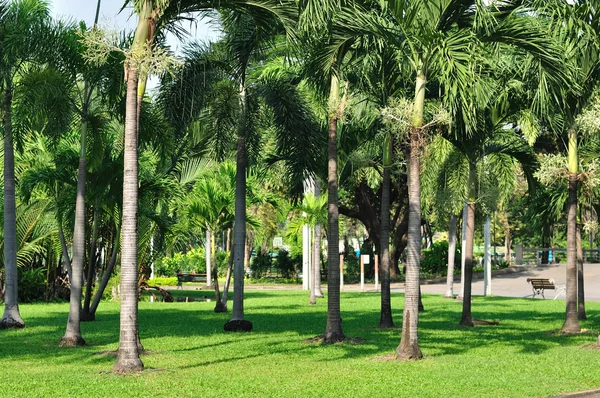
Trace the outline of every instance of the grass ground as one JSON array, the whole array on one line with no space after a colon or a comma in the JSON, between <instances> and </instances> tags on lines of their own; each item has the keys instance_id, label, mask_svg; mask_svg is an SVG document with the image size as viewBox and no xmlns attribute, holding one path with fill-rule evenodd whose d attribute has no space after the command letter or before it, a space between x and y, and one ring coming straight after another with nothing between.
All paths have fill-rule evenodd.
<instances>
[{"instance_id":1,"label":"grass ground","mask_svg":"<svg viewBox=\"0 0 600 398\"><path fill-rule=\"evenodd\" d=\"M140 330L143 343L152 352L142 358L147 369L141 374L128 377L111 373L114 357L99 354L118 345L118 303L101 303L96 322L82 324L83 335L90 345L79 348L61 348L57 345L66 325L68 304L33 304L20 306L27 327L22 330L0 332L0 397L148 397L216 397L265 396L358 397L383 396L405 397L537 397L600 387L599 352L583 346L587 343L594 343L598 335L600 303L588 303L589 320L581 323L589 332L571 336L558 334L564 315L564 301L474 297L474 313L477 318L500 321L500 326L479 326L472 329L458 328L461 305L437 296L424 296L426 311L420 318L420 344L426 359L413 362L399 362L389 359L399 342L400 330L381 330L375 327L379 319L379 295L370 293L342 293L343 328L346 335L366 339L358 344L321 345L305 341L325 331L327 299L321 299L316 306L309 306L307 293L300 291L246 291L245 317L254 323L254 331L246 334L226 334L221 329L230 315L213 313L214 302L140 303ZM402 295L393 295L394 318L398 326L401 321ZM205 292L180 292L174 294L201 295Z\"/></svg>"}]
</instances>

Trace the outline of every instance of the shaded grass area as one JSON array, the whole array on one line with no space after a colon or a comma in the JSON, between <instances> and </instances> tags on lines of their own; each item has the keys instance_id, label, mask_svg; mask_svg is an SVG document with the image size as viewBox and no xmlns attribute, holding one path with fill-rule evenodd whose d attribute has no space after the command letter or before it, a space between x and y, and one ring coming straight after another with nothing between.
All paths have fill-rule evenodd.
<instances>
[{"instance_id":1,"label":"shaded grass area","mask_svg":"<svg viewBox=\"0 0 600 398\"><path fill-rule=\"evenodd\" d=\"M471 329L458 327L461 305L437 296L424 296L426 310L420 317L420 344L426 359L414 362L399 362L389 359L399 342L400 329L382 330L375 327L379 320L379 295L372 293L341 293L343 329L347 336L366 339L359 344L319 345L306 342L325 330L327 301L321 298L316 306L309 306L307 293L300 291L246 291L245 315L254 325L254 331L246 334L224 333L223 325L231 315L213 313L214 302L140 303L140 329L142 341L150 353L142 358L147 370L137 376L119 376L111 373L115 357L99 354L118 346L118 303L102 303L95 322L82 324L82 332L89 345L81 348L61 348L57 345L66 325L68 304L34 304L20 306L27 326L22 330L0 332L0 397L54 397L75 396L122 397L162 396L167 397L311 396L346 397L390 396L403 397L456 397L471 396L502 397L537 397L600 387L600 373L597 369L600 352L582 347L596 341L600 324L597 319L600 303L587 303L589 320L581 323L588 331L576 336L558 334L564 318L564 301L474 297L473 304L475 318L500 321L500 326L481 326ZM399 327L403 302L402 295L392 295L394 319ZM206 291L172 291L175 295L202 297Z\"/></svg>"}]
</instances>

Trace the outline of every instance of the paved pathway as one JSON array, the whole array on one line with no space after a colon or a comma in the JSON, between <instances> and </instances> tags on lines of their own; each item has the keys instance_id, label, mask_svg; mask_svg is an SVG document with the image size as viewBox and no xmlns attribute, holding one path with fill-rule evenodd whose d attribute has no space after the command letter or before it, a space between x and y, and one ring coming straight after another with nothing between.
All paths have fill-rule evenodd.
<instances>
[{"instance_id":1,"label":"paved pathway","mask_svg":"<svg viewBox=\"0 0 600 398\"><path fill-rule=\"evenodd\" d=\"M561 263L556 265L545 265L534 267L512 267L516 272L492 275L492 295L507 297L532 297L531 285L525 280L532 277L547 278L553 278L557 284L564 284L566 280L566 265ZM590 264L584 264L585 288L586 301L600 301L600 264ZM423 281L421 288L423 293L430 294L446 294L446 281L441 279ZM483 295L483 279L473 280L472 289L473 295ZM393 283L391 287L392 292L404 292L404 283ZM356 284L343 286L345 291L360 291L360 286ZM460 279L455 277L454 291L455 295L459 294L461 288ZM375 284L365 284L365 291L375 291ZM547 291L546 298L552 299L555 295L555 291ZM564 296L557 298L564 300ZM542 298L536 295L536 299Z\"/></svg>"}]
</instances>

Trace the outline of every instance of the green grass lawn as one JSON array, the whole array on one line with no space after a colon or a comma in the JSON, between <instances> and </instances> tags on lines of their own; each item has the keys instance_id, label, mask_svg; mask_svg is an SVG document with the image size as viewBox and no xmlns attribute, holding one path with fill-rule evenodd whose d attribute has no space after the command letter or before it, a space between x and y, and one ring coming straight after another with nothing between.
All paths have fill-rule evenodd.
<instances>
[{"instance_id":1,"label":"green grass lawn","mask_svg":"<svg viewBox=\"0 0 600 398\"><path fill-rule=\"evenodd\" d=\"M65 329L69 304L33 304L20 306L27 327L22 330L0 332L0 397L65 397L69 396L136 397L318 396L339 397L401 396L414 397L536 397L600 387L599 352L583 346L596 340L600 323L597 318L600 303L588 303L589 320L581 323L588 331L579 335L564 336L557 333L564 319L564 301L474 297L473 304L475 318L500 321L500 326L480 326L470 329L457 327L462 305L438 296L424 296L425 311L420 318L420 345L426 358L416 362L400 362L389 359L399 342L400 330L378 330L379 296L371 293L342 293L342 311L344 334L365 340L358 344L322 345L305 341L325 331L327 299L321 299L316 306L309 306L307 291L246 291L245 317L254 323L254 331L246 334L223 333L223 325L229 318L229 314L214 314L212 302L140 303L140 331L143 344L152 352L142 358L147 369L141 374L126 377L111 373L115 358L101 352L116 349L118 342L118 303L101 303L96 322L82 324L83 335L89 345L81 348L60 348L57 344ZM402 295L393 295L394 318L398 326L401 321ZM204 295L201 291L175 292L175 294Z\"/></svg>"}]
</instances>

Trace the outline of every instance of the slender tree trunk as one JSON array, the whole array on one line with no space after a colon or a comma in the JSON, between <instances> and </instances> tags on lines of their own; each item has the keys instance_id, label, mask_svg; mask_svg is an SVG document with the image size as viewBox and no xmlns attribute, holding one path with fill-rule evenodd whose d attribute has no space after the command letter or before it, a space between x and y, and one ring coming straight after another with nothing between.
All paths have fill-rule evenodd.
<instances>
[{"instance_id":1,"label":"slender tree trunk","mask_svg":"<svg viewBox=\"0 0 600 398\"><path fill-rule=\"evenodd\" d=\"M95 314L104 292L112 274L115 265L117 260L119 249L120 232L118 228L115 238L115 242L113 245L113 249L112 253L101 280L99 288L96 292L90 308L90 314L95 320Z\"/></svg>"},{"instance_id":2,"label":"slender tree trunk","mask_svg":"<svg viewBox=\"0 0 600 398\"><path fill-rule=\"evenodd\" d=\"M581 230L578 225L576 230L577 248L577 277L578 287L577 291L578 295L578 320L586 320L587 318L585 307L584 280L584 267L583 254L582 243Z\"/></svg>"},{"instance_id":3,"label":"slender tree trunk","mask_svg":"<svg viewBox=\"0 0 600 398\"><path fill-rule=\"evenodd\" d=\"M222 298L221 300L222 304L221 309L225 310L222 312L227 312L228 291L229 291L230 284L232 273L234 254L230 250L230 253L228 261L228 268L225 281ZM229 231L231 230L228 230L228 242L229 240ZM229 244L227 245L231 247Z\"/></svg>"},{"instance_id":4,"label":"slender tree trunk","mask_svg":"<svg viewBox=\"0 0 600 398\"><path fill-rule=\"evenodd\" d=\"M451 214L450 223L448 236L449 244L448 252L447 269L447 280L446 282L447 288L444 298L454 298L454 265L456 250L456 235L457 219L455 214Z\"/></svg>"},{"instance_id":5,"label":"slender tree trunk","mask_svg":"<svg viewBox=\"0 0 600 398\"><path fill-rule=\"evenodd\" d=\"M12 127L12 83L9 77L5 79L4 126L4 244L4 261L5 283L4 302L5 306L3 316L0 322L0 329L24 328L24 323L20 315L18 300L18 280L17 257L16 218L15 180L14 169L14 149Z\"/></svg>"},{"instance_id":6,"label":"slender tree trunk","mask_svg":"<svg viewBox=\"0 0 600 398\"><path fill-rule=\"evenodd\" d=\"M314 290L314 294L316 298L323 298L324 296L321 287L321 247L322 227L319 223L314 226L313 254L313 274L314 278L313 281ZM314 183L315 193L315 197L318 198L321 194L321 183L319 179L315 179Z\"/></svg>"},{"instance_id":7,"label":"slender tree trunk","mask_svg":"<svg viewBox=\"0 0 600 398\"><path fill-rule=\"evenodd\" d=\"M471 311L472 283L473 265L473 252L475 220L476 180L476 165L470 162L469 173L469 196L467 208L466 233L465 248L465 272L464 279L462 316L459 324L464 326L474 327Z\"/></svg>"},{"instance_id":8,"label":"slender tree trunk","mask_svg":"<svg viewBox=\"0 0 600 398\"><path fill-rule=\"evenodd\" d=\"M569 131L568 157L569 165L568 200L567 239L567 256L566 279L566 317L561 331L564 333L576 333L581 330L578 319L577 302L577 236L576 232L577 226L577 201L578 167L577 138L575 130Z\"/></svg>"},{"instance_id":9,"label":"slender tree trunk","mask_svg":"<svg viewBox=\"0 0 600 398\"><path fill-rule=\"evenodd\" d=\"M57 219L58 226L58 230L59 238L61 243L62 251L62 257L66 267L68 276L70 282L72 279L72 269L71 260L69 256L68 250L64 234L61 224L62 223L58 220Z\"/></svg>"},{"instance_id":10,"label":"slender tree trunk","mask_svg":"<svg viewBox=\"0 0 600 398\"><path fill-rule=\"evenodd\" d=\"M317 268L318 273L318 262L315 267L315 247L314 243L315 239L315 230L313 226L313 228L309 228L309 230L312 234L313 249L311 255L312 253L312 262L311 260L312 269L310 272L310 276L311 280L309 285L309 302L312 306L316 304L315 285L315 281L317 277L315 274L315 268ZM318 250L317 253L318 256Z\"/></svg>"},{"instance_id":11,"label":"slender tree trunk","mask_svg":"<svg viewBox=\"0 0 600 398\"><path fill-rule=\"evenodd\" d=\"M92 239L90 249L88 271L85 295L81 321L92 321L95 319L90 312L90 304L91 300L93 283L95 278L96 258L96 254L98 234L98 226L99 210L97 202L94 207L94 212L92 226Z\"/></svg>"},{"instance_id":12,"label":"slender tree trunk","mask_svg":"<svg viewBox=\"0 0 600 398\"><path fill-rule=\"evenodd\" d=\"M334 75L331 78L329 113L328 138L328 281L328 310L326 328L323 338L325 343L335 343L344 340L345 336L342 330L342 325L340 305L340 276L339 271L340 267L339 244L339 222L337 168L337 125L340 114L340 110L343 110L343 106L339 101L339 93L340 87L338 77Z\"/></svg>"},{"instance_id":13,"label":"slender tree trunk","mask_svg":"<svg viewBox=\"0 0 600 398\"><path fill-rule=\"evenodd\" d=\"M123 242L121 262L121 300L120 323L120 343L114 368L115 372L126 373L142 371L144 367L139 355L138 348L139 329L138 324L138 233L138 154L137 119L137 96L138 72L135 65L129 65L128 72L126 106L125 135L124 164L123 188L122 235ZM144 22L141 13L138 29ZM135 37L134 48L138 38L138 30Z\"/></svg>"},{"instance_id":14,"label":"slender tree trunk","mask_svg":"<svg viewBox=\"0 0 600 398\"><path fill-rule=\"evenodd\" d=\"M407 257L406 268L405 295L405 304L403 314L402 334L400 343L396 350L396 358L402 360L419 359L423 356L418 343L418 325L419 303L420 271L421 237L420 165L421 127L423 123L423 117L426 82L425 75L421 69L417 75L412 125L410 136L410 151L408 163L409 209Z\"/></svg>"},{"instance_id":15,"label":"slender tree trunk","mask_svg":"<svg viewBox=\"0 0 600 398\"><path fill-rule=\"evenodd\" d=\"M242 112L238 128L238 134L236 168L235 209L234 220L234 287L232 316L231 320L226 323L224 327L226 331L248 331L252 330L252 323L244 319L244 271L246 232L246 176L247 158L246 135L247 119L249 116L247 113L247 103L245 81L243 80L240 85L240 101Z\"/></svg>"},{"instance_id":16,"label":"slender tree trunk","mask_svg":"<svg viewBox=\"0 0 600 398\"><path fill-rule=\"evenodd\" d=\"M84 117L81 122L80 154L77 181L77 191L75 211L75 218L73 238L73 249L70 302L70 308L65 335L61 339L60 346L69 346L84 345L85 341L82 337L80 330L80 325L82 309L81 304L83 284L83 279L85 252L85 194L86 172L86 156L87 122L84 111Z\"/></svg>"},{"instance_id":17,"label":"slender tree trunk","mask_svg":"<svg viewBox=\"0 0 600 398\"><path fill-rule=\"evenodd\" d=\"M393 322L391 305L390 268L389 238L390 228L390 196L391 174L390 168L392 161L392 142L391 137L388 133L385 138L383 151L383 176L381 200L381 220L380 253L380 265L379 274L381 282L381 304L379 328L392 328L395 326Z\"/></svg>"}]
</instances>

